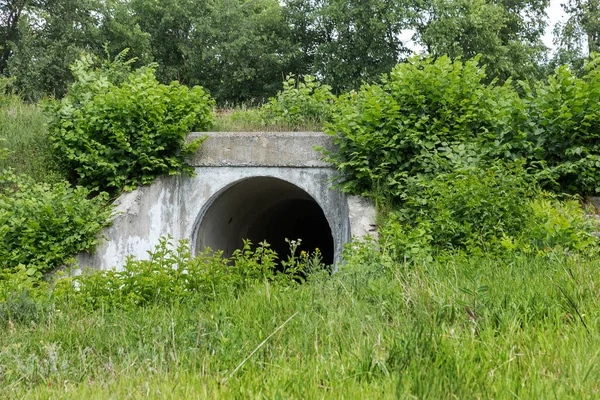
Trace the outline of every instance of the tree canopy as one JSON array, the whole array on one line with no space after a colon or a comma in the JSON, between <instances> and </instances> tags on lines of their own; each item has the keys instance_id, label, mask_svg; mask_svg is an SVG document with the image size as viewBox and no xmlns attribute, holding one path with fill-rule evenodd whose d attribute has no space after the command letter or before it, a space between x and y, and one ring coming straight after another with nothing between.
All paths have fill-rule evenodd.
<instances>
[{"instance_id":1,"label":"tree canopy","mask_svg":"<svg viewBox=\"0 0 600 400\"><path fill-rule=\"evenodd\" d=\"M221 103L260 102L275 94L288 74L315 76L337 93L358 88L364 83L374 81L410 56L406 32L414 32L412 40L423 48L423 52L434 57L446 56L465 60L480 54L480 62L486 65L487 79L502 83L509 78L535 80L547 75L548 51L541 40L546 24L547 0L179 0L0 0L0 76L11 77L17 90L31 101L49 95L61 98L73 77L68 67L83 53L114 57L127 47L139 66L155 62L158 80L164 83L176 81L189 86L202 85ZM564 8L570 18L556 32L560 50L557 60L574 65L583 65L583 60L600 47L599 0L565 0Z\"/></svg>"}]
</instances>

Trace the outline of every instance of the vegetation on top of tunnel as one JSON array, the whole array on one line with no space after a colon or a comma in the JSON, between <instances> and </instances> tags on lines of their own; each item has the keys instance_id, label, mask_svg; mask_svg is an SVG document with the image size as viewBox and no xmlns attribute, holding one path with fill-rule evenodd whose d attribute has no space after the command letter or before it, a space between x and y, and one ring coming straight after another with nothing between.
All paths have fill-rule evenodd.
<instances>
[{"instance_id":1,"label":"vegetation on top of tunnel","mask_svg":"<svg viewBox=\"0 0 600 400\"><path fill-rule=\"evenodd\" d=\"M70 67L76 79L62 100L48 103L49 125L49 138L56 153L71 181L99 192L105 191L113 194L134 189L137 185L150 183L159 175L166 174L193 173L193 169L186 163L186 157L194 153L203 139L186 142L187 135L192 129L201 130L211 124L211 110L214 103L201 87L188 88L175 82L167 86L159 83L155 76L155 67L149 66L130 71L130 61L124 61L126 51L112 60L105 61L99 66L94 65L94 60L88 56L84 56Z\"/></svg>"}]
</instances>

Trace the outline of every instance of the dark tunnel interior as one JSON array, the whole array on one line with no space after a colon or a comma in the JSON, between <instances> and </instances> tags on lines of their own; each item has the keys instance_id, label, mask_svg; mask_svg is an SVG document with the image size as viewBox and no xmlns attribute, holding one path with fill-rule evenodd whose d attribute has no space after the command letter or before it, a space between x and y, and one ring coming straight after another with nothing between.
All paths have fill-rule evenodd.
<instances>
[{"instance_id":1,"label":"dark tunnel interior","mask_svg":"<svg viewBox=\"0 0 600 400\"><path fill-rule=\"evenodd\" d=\"M243 246L243 239L248 239L255 245L263 241L267 241L282 259L287 259L289 252L289 245L285 239L293 240L298 239L302 241L296 252L304 250L311 253L317 248L322 252L324 264L333 264L334 248L332 233L324 212L315 200L305 191L290 183L276 178L266 177L256 177L243 180L234 184L219 194L212 201L202 217L197 230L196 249L201 250L209 246L212 250L222 250L225 257L230 257L235 250Z\"/></svg>"}]
</instances>

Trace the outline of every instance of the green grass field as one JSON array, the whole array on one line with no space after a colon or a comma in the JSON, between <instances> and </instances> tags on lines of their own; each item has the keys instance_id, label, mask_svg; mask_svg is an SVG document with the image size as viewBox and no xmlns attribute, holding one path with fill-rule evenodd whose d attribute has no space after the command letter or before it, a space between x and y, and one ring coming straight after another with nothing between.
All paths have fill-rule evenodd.
<instances>
[{"instance_id":1,"label":"green grass field","mask_svg":"<svg viewBox=\"0 0 600 400\"><path fill-rule=\"evenodd\" d=\"M75 308L50 306L50 311L10 326L4 324L0 338L0 390L5 398L440 398L597 398L600 394L600 334L600 274L597 263L558 256L498 260L458 256L450 261L405 265L382 265L376 262L353 259L334 276L318 276L301 285L281 286L263 282L237 295L220 292L214 301L206 302L193 298L183 304L155 305L142 309L88 311Z\"/></svg>"}]
</instances>

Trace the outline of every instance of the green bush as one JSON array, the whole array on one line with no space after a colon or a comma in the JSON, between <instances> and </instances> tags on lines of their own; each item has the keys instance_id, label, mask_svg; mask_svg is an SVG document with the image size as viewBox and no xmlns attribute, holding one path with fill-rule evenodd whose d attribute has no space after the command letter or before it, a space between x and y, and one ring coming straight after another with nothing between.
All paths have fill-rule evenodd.
<instances>
[{"instance_id":1,"label":"green bush","mask_svg":"<svg viewBox=\"0 0 600 400\"><path fill-rule=\"evenodd\" d=\"M112 211L105 193L92 198L89 190L82 187L72 188L67 182L52 184L36 183L24 175L15 175L13 171L7 170L0 174L0 270L16 268L20 265L26 265L28 275L40 275L66 263L75 254L81 251L90 250L100 241L98 234L102 228L108 225Z\"/></svg>"},{"instance_id":2,"label":"green bush","mask_svg":"<svg viewBox=\"0 0 600 400\"><path fill-rule=\"evenodd\" d=\"M383 225L382 234L387 239L386 245L397 258L420 259L427 257L434 251L460 249L467 249L471 251L485 251L498 248L503 236L518 237L524 227L530 220L531 211L529 205L529 200L536 192L522 165L522 161L511 166L499 161L486 168L473 166L465 167L453 172L440 174L434 178L416 177L409 181L406 189L407 199L393 211L389 221Z\"/></svg>"},{"instance_id":3,"label":"green bush","mask_svg":"<svg viewBox=\"0 0 600 400\"><path fill-rule=\"evenodd\" d=\"M597 256L600 249L598 234L600 230L600 224L596 217L595 210L587 208L582 208L580 201L574 198L558 200L550 194L546 193L529 200L530 220L523 228L521 235L518 240L523 251L541 254L560 249L566 252L582 254L588 257ZM514 243L508 243L504 241L503 245L510 249Z\"/></svg>"},{"instance_id":4,"label":"green bush","mask_svg":"<svg viewBox=\"0 0 600 400\"><path fill-rule=\"evenodd\" d=\"M548 193L537 190L523 168L522 162L511 166L498 162L487 168L464 168L452 173L442 174L431 180L414 180L409 191L411 195L407 201L393 211L380 230L382 248L394 259L400 262L429 260L444 253L465 251L472 254L492 253L498 255L503 253L546 254L553 251L563 251L590 256L597 254L600 249L597 234L600 230L600 223L574 199L558 200Z\"/></svg>"},{"instance_id":5,"label":"green bush","mask_svg":"<svg viewBox=\"0 0 600 400\"><path fill-rule=\"evenodd\" d=\"M8 302L21 294L25 294L36 302L40 303L47 299L50 287L49 283L39 279L37 275L31 275L25 265L20 265L15 268L9 269L0 269L0 303Z\"/></svg>"},{"instance_id":6,"label":"green bush","mask_svg":"<svg viewBox=\"0 0 600 400\"><path fill-rule=\"evenodd\" d=\"M268 103L264 104L260 109L260 113L264 124L268 125L289 126L309 126L317 124L321 124L330 119L331 115L331 110L335 97L331 92L331 87L321 84L312 76L305 76L303 82L298 80L291 74L283 83L283 89L275 98L271 98Z\"/></svg>"},{"instance_id":7,"label":"green bush","mask_svg":"<svg viewBox=\"0 0 600 400\"><path fill-rule=\"evenodd\" d=\"M509 166L499 162L487 168L477 167L465 168L451 173L443 174L430 181L423 183L424 187L419 197L412 197L407 200L405 207L411 208L414 213L414 220L429 221L434 232L433 244L440 248L469 248L480 247L484 249L492 244L504 235L513 236L517 235L529 220L530 212L527 202L533 194L532 185L521 165Z\"/></svg>"},{"instance_id":8,"label":"green bush","mask_svg":"<svg viewBox=\"0 0 600 400\"><path fill-rule=\"evenodd\" d=\"M70 88L64 99L49 106L48 111L50 116L49 133L54 148L68 170L74 172L73 181L80 185L112 193L133 188L140 184L149 184L160 174L178 174L181 170L192 172L183 160L196 150L201 141L186 143L186 136L193 129L202 129L210 124L213 102L200 86L190 89L175 82L167 86L161 84L156 80L153 67L145 67L129 73L120 59L102 69L94 69L92 58L84 57L71 67L76 81Z\"/></svg>"},{"instance_id":9,"label":"green bush","mask_svg":"<svg viewBox=\"0 0 600 400\"><path fill-rule=\"evenodd\" d=\"M379 191L392 198L400 199L404 198L407 180L416 175L434 176L454 170L457 166L472 164L499 156L511 159L519 158L528 147L525 135L516 129L528 121L524 104L509 83L502 86L484 85L485 71L475 60L453 62L446 56L436 60L417 58L396 66L388 77L384 77L382 83L363 86L358 93L350 93L340 97L326 132L334 137L339 149L338 153L328 154L329 158L342 172L342 189L357 194L372 194Z\"/></svg>"},{"instance_id":10,"label":"green bush","mask_svg":"<svg viewBox=\"0 0 600 400\"><path fill-rule=\"evenodd\" d=\"M580 79L567 66L559 67L555 74L549 77L548 82L538 84L535 91L529 93L530 117L535 128L531 132L530 139L536 149L530 156L540 182L548 189L572 194L589 195L600 192L600 143L598 139L600 125L600 55L587 62L585 68L586 74Z\"/></svg>"},{"instance_id":11,"label":"green bush","mask_svg":"<svg viewBox=\"0 0 600 400\"><path fill-rule=\"evenodd\" d=\"M89 270L78 276L64 276L55 281L53 295L58 301L66 304L79 305L87 309L93 309L104 307L127 308L159 303L170 304L184 302L189 299L212 300L218 293L230 291L236 292L266 281L278 284L291 284L302 280L305 272L318 272L325 269L321 262L320 253L308 254L304 252L296 254L299 241L290 241L291 253L287 260L278 261L278 256L267 243L260 243L257 247L246 241L243 248L235 251L230 259L223 258L221 253L206 249L196 256L192 255L187 241L180 241L175 247L170 238L163 237L153 251L149 252L149 260L140 260L130 257L121 271L113 270L100 271L96 270Z\"/></svg>"},{"instance_id":12,"label":"green bush","mask_svg":"<svg viewBox=\"0 0 600 400\"><path fill-rule=\"evenodd\" d=\"M30 276L25 266L21 265L14 269L8 270L0 269L0 329L19 323L27 324L39 321L43 317L46 306L50 303L50 287L48 283L39 280L37 276Z\"/></svg>"}]
</instances>

